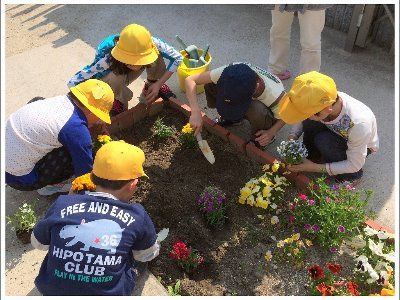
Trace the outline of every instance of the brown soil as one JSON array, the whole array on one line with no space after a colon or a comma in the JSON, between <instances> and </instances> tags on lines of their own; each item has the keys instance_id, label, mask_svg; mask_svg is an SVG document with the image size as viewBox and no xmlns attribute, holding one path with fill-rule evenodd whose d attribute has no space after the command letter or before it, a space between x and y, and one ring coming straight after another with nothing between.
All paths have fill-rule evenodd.
<instances>
[{"instance_id":1,"label":"brown soil","mask_svg":"<svg viewBox=\"0 0 400 300\"><path fill-rule=\"evenodd\" d=\"M278 227L270 224L270 214L264 210L238 204L237 199L240 189L250 178L261 175L261 166L238 152L228 144L203 130L203 139L207 139L217 161L212 166L203 156L199 148L189 149L181 145L177 134L162 141L153 134L152 127L157 117L150 117L131 130L121 133L118 137L138 146L146 153L146 159L144 167L149 179L140 182L134 201L142 203L152 219L157 229L170 228L170 234L163 243L159 257L150 263L150 270L166 285L173 285L177 280L181 280L181 295L304 295L308 293L305 287L308 278L306 268L296 269L290 265L282 265L266 264L264 257L266 250L272 250L275 243L270 237L274 235L278 239L287 237L293 230L283 220ZM228 220L221 229L215 230L207 226L196 204L196 199L206 186L211 184L217 186L225 192L228 200L227 211ZM185 274L168 255L173 243L179 239L196 249L205 257L206 263L191 274ZM174 125L178 132L188 120L182 113L166 108L160 115L166 125ZM309 254L309 263L318 263L330 258L322 257L314 247ZM265 221L261 221L256 215L263 214L267 216ZM296 191L291 187L287 193L291 194ZM281 220L287 219L284 215L280 215Z\"/></svg>"},{"instance_id":2,"label":"brown soil","mask_svg":"<svg viewBox=\"0 0 400 300\"><path fill-rule=\"evenodd\" d=\"M29 244L31 241L31 236L32 230L26 231L17 230L16 233L17 238L24 244Z\"/></svg>"}]
</instances>

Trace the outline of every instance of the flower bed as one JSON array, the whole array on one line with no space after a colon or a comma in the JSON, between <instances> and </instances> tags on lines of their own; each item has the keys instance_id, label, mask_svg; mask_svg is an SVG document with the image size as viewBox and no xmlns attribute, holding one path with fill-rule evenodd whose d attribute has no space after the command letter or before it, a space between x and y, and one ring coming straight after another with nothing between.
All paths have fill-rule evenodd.
<instances>
[{"instance_id":1,"label":"flower bed","mask_svg":"<svg viewBox=\"0 0 400 300\"><path fill-rule=\"evenodd\" d=\"M268 176L262 176L268 171L262 170L261 165L237 151L237 148L215 136L203 131L203 139L207 140L217 160L213 165L209 164L198 148L185 147L180 136L181 129L187 122L187 116L168 108L161 112L162 121L168 126L175 128L173 135L164 139L157 138L152 127L159 116L153 116L136 123L133 128L120 131L116 136L142 148L146 155L145 169L150 179L140 182L134 201L142 203L151 216L158 230L164 227L170 228L170 235L162 244L160 256L150 264L150 270L166 285L174 285L179 279L181 295L303 295L312 294L309 281L308 268L314 265L324 266L328 263L340 262L343 276L352 276L355 265L355 259L339 248L335 254L310 242L303 235L299 235L293 215L288 204L300 195L293 185L287 187L282 185L284 192L280 201L269 199L267 210L265 200L244 201L242 190L248 185L252 178L260 184L260 196L264 196L263 191L268 185ZM204 209L199 208L199 196L203 197L206 186L213 186L223 192L226 203L224 213L227 217L220 227L211 226L205 217ZM170 254L177 242L182 242L202 258L201 264L196 264L196 268L190 268L189 273L172 258ZM301 259L288 260L283 257L276 261L273 254L283 245L286 253L300 255ZM264 195L269 195L268 188Z\"/></svg>"}]
</instances>

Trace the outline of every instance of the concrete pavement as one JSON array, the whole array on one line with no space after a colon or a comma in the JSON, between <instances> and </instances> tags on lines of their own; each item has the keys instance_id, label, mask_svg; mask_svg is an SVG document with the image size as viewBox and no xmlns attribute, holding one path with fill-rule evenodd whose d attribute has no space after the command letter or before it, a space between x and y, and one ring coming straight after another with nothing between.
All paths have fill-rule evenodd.
<instances>
[{"instance_id":1,"label":"concrete pavement","mask_svg":"<svg viewBox=\"0 0 400 300\"><path fill-rule=\"evenodd\" d=\"M73 74L91 61L98 43L107 35L119 32L125 25L135 22L146 26L153 34L178 47L174 37L177 33L187 42L201 47L210 43L210 52L213 57L212 67L217 67L233 61L247 61L266 69L268 63L270 14L262 5L199 5L195 7L187 5L6 5L6 118L14 111L36 96L50 97L68 92L65 84ZM322 37L322 72L334 78L340 90L367 104L376 114L381 147L378 153L368 158L364 171L364 177L360 187L375 190L369 206L379 214L377 221L393 229L395 225L394 134L394 59L383 50L373 47L349 53L342 50L346 35L330 28L325 28ZM28 295L34 284L25 279L37 273L43 255L28 247L21 247L13 238L13 233L7 228L6 245L7 295ZM50 200L39 196L35 192L23 193L6 188L6 214L10 214L23 202L38 198L40 203L50 204ZM295 18L292 30L290 69L296 75L300 55L299 32L298 24ZM167 82L181 101L186 101L184 94L180 91L176 74ZM280 141L286 137L289 128L285 127L280 133L276 142L268 148L273 154ZM199 99L205 112L211 117L215 117L215 110L206 109L204 94ZM139 95L143 82L139 80L131 86L135 95ZM290 87L293 78L284 83L286 88ZM22 275L25 281L19 280Z\"/></svg>"}]
</instances>

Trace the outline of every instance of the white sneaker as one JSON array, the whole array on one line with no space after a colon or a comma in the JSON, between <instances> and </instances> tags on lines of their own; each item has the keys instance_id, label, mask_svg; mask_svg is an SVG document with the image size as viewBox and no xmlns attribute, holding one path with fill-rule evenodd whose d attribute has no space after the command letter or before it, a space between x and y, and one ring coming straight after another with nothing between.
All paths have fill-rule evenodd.
<instances>
[{"instance_id":1,"label":"white sneaker","mask_svg":"<svg viewBox=\"0 0 400 300\"><path fill-rule=\"evenodd\" d=\"M71 188L71 184L64 184L60 183L62 184L49 185L37 190L38 194L43 196L47 196L52 195L58 193L65 193L69 192L70 188Z\"/></svg>"}]
</instances>

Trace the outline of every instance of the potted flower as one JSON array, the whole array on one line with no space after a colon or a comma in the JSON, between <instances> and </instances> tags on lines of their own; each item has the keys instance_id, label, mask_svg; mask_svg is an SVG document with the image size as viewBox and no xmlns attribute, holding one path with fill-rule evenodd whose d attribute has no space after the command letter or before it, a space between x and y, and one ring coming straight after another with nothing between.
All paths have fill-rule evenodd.
<instances>
[{"instance_id":1,"label":"potted flower","mask_svg":"<svg viewBox=\"0 0 400 300\"><path fill-rule=\"evenodd\" d=\"M278 153L287 164L300 164L303 160L305 158L308 156L308 152L302 141L298 140L291 140L287 141L282 141L280 145L276 148Z\"/></svg>"},{"instance_id":2,"label":"potted flower","mask_svg":"<svg viewBox=\"0 0 400 300\"><path fill-rule=\"evenodd\" d=\"M32 205L27 203L25 203L19 207L17 212L10 216L7 216L7 224L10 224L12 226L16 233L17 238L24 244L30 243L30 239L33 229L37 222L37 217Z\"/></svg>"}]
</instances>

